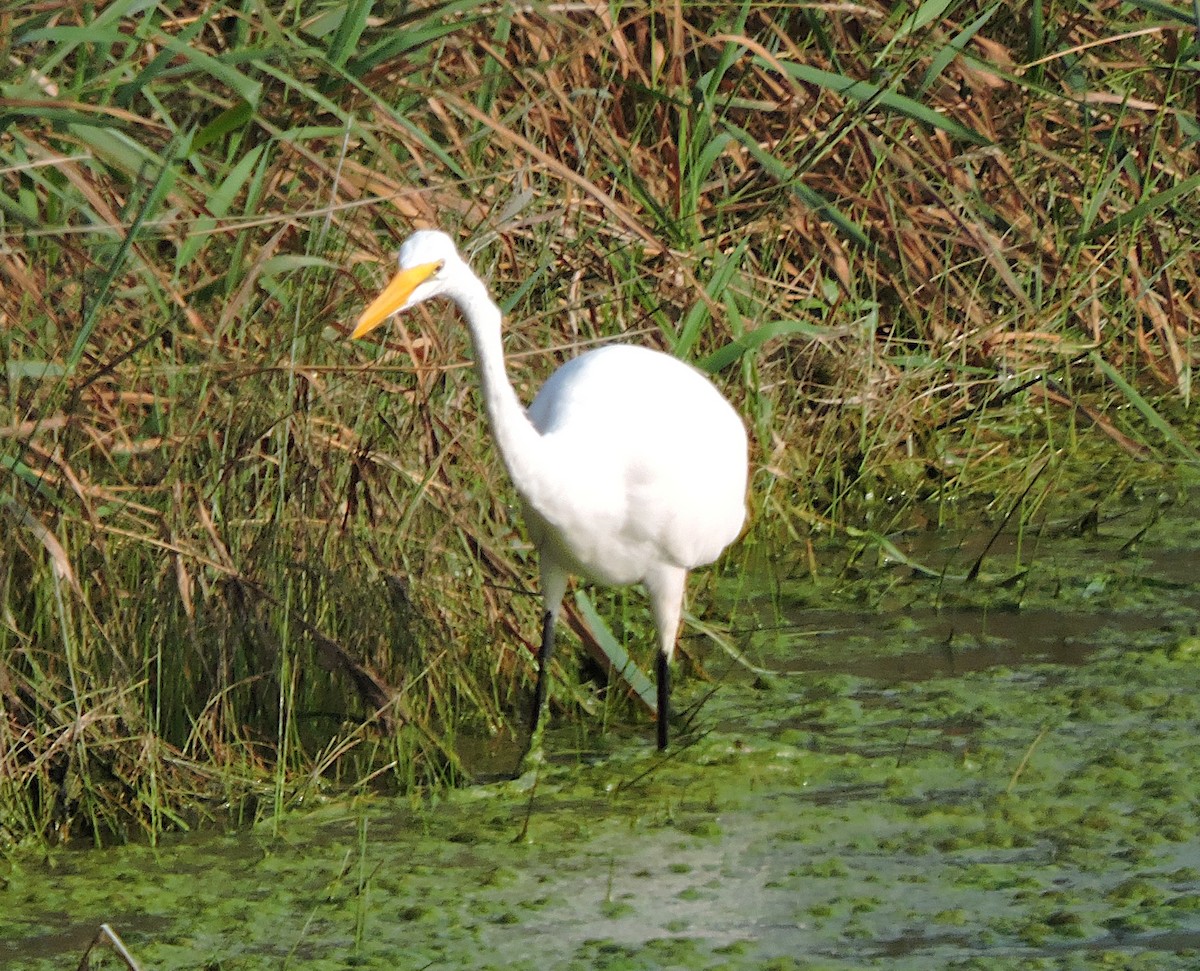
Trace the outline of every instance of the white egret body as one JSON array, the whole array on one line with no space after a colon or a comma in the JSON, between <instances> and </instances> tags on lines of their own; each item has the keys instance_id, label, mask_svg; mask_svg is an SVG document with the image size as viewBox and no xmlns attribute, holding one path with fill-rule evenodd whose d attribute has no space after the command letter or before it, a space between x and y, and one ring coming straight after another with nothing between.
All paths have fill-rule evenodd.
<instances>
[{"instance_id":1,"label":"white egret body","mask_svg":"<svg viewBox=\"0 0 1200 971\"><path fill-rule=\"evenodd\" d=\"M461 258L450 238L442 232L418 231L404 242L399 253L400 272L361 316L352 335L360 338L392 314L441 295L456 303L468 324L491 431L521 501L530 537L538 551L544 609L542 640L532 719L535 729L544 703L558 612L571 574L607 585L643 584L648 594L659 641L657 657L658 745L666 748L670 664L676 643L688 570L712 562L740 533L744 520L748 460L745 429L736 412L701 372L671 356L642 347L615 344L592 350L564 364L549 378L526 412L506 375L501 334L501 314L482 282Z\"/></svg>"}]
</instances>

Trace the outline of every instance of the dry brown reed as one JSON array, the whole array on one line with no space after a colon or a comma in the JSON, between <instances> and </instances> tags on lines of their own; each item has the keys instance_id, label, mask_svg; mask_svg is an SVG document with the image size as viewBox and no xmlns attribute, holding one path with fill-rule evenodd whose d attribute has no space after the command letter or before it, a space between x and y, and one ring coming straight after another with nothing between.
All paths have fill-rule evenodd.
<instances>
[{"instance_id":1,"label":"dry brown reed","mask_svg":"<svg viewBox=\"0 0 1200 971\"><path fill-rule=\"evenodd\" d=\"M1075 482L1089 503L1149 460L1158 470L1195 464L1191 383L1197 357L1197 49L1187 12L1152 3L1051 7L970 2L920 5L487 4L286 6L86 6L50 1L0 12L0 284L0 388L0 842L160 830L215 810L278 811L317 786L380 776L406 788L460 778L455 738L506 734L535 631L532 568L480 416L461 330L443 308L408 317L372 349L341 343L345 325L383 277L397 243L415 226L438 225L458 234L507 310L512 379L526 400L559 358L616 337L660 346L715 371L754 431L754 518L772 528L854 521L871 497L899 497L897 523L920 501L1019 493L1031 456L1054 456L1053 489ZM1107 479L1079 483L1071 469L1099 467Z\"/></svg>"}]
</instances>

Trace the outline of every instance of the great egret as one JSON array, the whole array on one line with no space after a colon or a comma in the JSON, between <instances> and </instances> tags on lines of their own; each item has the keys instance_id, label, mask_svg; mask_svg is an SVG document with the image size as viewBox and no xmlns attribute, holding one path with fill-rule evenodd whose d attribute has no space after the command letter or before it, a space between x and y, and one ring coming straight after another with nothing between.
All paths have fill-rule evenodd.
<instances>
[{"instance_id":1,"label":"great egret","mask_svg":"<svg viewBox=\"0 0 1200 971\"><path fill-rule=\"evenodd\" d=\"M383 292L363 311L351 336L362 337L394 313L441 295L456 303L468 325L491 431L521 501L528 532L538 552L544 615L531 725L536 730L545 700L557 618L570 574L608 585L644 584L657 631L657 742L662 750L668 742L669 667L675 648L688 570L712 562L738 535L744 522L748 459L746 431L737 413L702 373L670 355L639 346L611 345L591 350L562 365L547 381L526 411L506 375L501 332L502 315L483 283L460 256L449 236L439 231L415 231L399 250L399 272Z\"/></svg>"}]
</instances>

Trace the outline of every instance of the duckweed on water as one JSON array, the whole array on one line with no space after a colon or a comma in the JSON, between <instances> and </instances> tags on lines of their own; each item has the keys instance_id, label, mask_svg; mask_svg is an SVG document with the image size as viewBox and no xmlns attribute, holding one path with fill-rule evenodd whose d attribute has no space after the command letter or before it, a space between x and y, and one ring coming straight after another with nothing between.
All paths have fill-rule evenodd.
<instances>
[{"instance_id":1,"label":"duckweed on water","mask_svg":"<svg viewBox=\"0 0 1200 971\"><path fill-rule=\"evenodd\" d=\"M88 854L56 853L44 864L12 863L0 895L0 965L20 971L60 968L77 956L100 922L112 923L147 967L246 969L266 967L347 968L542 966L555 968L750 967L1029 968L1138 967L1138 952L1154 952L1145 967L1186 968L1200 960L1200 836L1192 780L1200 773L1200 667L1172 647L1108 650L1083 667L1043 665L1021 671L997 669L892 689L865 679L786 677L776 693L719 691L704 715L720 726L740 717L739 731L716 727L690 748L664 760L634 742L600 765L546 769L535 790L517 783L480 787L407 808L376 799L327 806L287 822L284 840L261 830ZM781 742L770 722L850 702L858 713L852 722L822 718ZM526 840L514 843L528 812Z\"/></svg>"}]
</instances>

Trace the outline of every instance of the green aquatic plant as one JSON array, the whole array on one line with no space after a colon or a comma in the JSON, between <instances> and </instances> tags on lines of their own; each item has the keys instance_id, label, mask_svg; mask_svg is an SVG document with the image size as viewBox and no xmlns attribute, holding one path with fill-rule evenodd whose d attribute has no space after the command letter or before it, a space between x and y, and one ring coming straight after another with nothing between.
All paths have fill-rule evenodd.
<instances>
[{"instance_id":1,"label":"green aquatic plant","mask_svg":"<svg viewBox=\"0 0 1200 971\"><path fill-rule=\"evenodd\" d=\"M1100 511L1124 493L1172 497L1194 477L1195 260L1195 48L1185 10L1145 2L1098 10L967 2L858 6L504 7L465 0L404 10L377 3L171 7L124 0L93 6L54 1L5 9L0 39L0 677L0 844L157 837L216 814L250 822L344 787L417 791L466 779L465 758L509 738L534 668L529 647L538 627L530 560L464 370L465 348L436 317L421 316L372 356L338 341L401 237L435 221L467 242L509 322L507 353L522 401L560 361L618 336L700 361L745 417L752 441L751 539L728 567L773 554L832 584L842 576L809 546L851 526L861 567L925 524L994 527L1007 512L1027 545L1067 509ZM630 717L625 701L568 664L567 710L602 707L608 727ZM631 610L611 633L640 665L647 624ZM566 619L580 637L592 637L571 598ZM1022 502L1031 461L1049 464Z\"/></svg>"}]
</instances>

